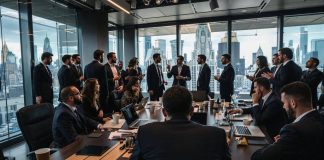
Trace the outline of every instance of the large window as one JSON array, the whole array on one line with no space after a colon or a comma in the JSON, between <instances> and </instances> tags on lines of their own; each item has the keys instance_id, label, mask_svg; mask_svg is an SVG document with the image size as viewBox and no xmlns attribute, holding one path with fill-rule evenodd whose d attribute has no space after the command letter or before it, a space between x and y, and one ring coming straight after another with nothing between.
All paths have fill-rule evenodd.
<instances>
[{"instance_id":1,"label":"large window","mask_svg":"<svg viewBox=\"0 0 324 160\"><path fill-rule=\"evenodd\" d=\"M164 77L164 80L168 82L166 88L171 87L173 79L168 79L166 73L167 75L167 65L175 65L174 60L177 56L176 41L176 26L163 26L165 27L143 28L138 30L139 34L138 41L138 52L137 56L139 59L140 66L145 74L148 66L154 62L152 57L154 53L160 53L162 61L161 60L162 69ZM145 92L147 91L147 87L146 78L144 78L142 82L142 91Z\"/></svg>"},{"instance_id":2,"label":"large window","mask_svg":"<svg viewBox=\"0 0 324 160\"><path fill-rule=\"evenodd\" d=\"M1 28L0 39L1 46L0 77L0 141L5 139L16 135L20 133L16 117L16 111L24 106L24 98L23 85L21 55L20 36L18 15L16 2L7 2L5 3L1 3L0 8L0 19L1 23L0 30ZM12 8L7 8L8 5Z\"/></svg>"},{"instance_id":3,"label":"large window","mask_svg":"<svg viewBox=\"0 0 324 160\"><path fill-rule=\"evenodd\" d=\"M75 20L76 14L74 10L66 8L63 6L55 3L55 1L33 0L33 21L34 43L34 49L35 63L36 65L41 62L41 54L44 52L48 52L53 53L53 61L49 68L53 76L54 106L58 105L59 85L57 75L57 73L62 64L61 57L66 54L70 54L70 55L78 53L78 43L76 23Z\"/></svg>"},{"instance_id":4,"label":"large window","mask_svg":"<svg viewBox=\"0 0 324 160\"><path fill-rule=\"evenodd\" d=\"M199 66L197 63L197 55L202 54L206 55L207 59L206 63L210 66L211 70L211 77L217 73L219 73L222 66L220 64L220 55L227 53L227 22L211 22L207 23L195 24L181 25L180 28L181 37L180 50L180 55L183 55L185 58L185 63L190 67L192 80L188 82L188 90L197 90L197 82L199 71ZM213 78L211 78L210 85L211 92L215 92L217 96L219 93L219 86Z\"/></svg>"},{"instance_id":5,"label":"large window","mask_svg":"<svg viewBox=\"0 0 324 160\"><path fill-rule=\"evenodd\" d=\"M232 56L232 64L235 70L235 80L234 85L235 93L239 96L238 98L245 99L252 98L249 96L252 82L246 78L246 75L251 75L252 77L257 68L256 63L256 57L261 55L266 56L269 64L270 69L271 65L272 54L277 52L277 17L268 17L266 18L249 19L239 20L233 21L232 26L232 42L231 46Z\"/></svg>"},{"instance_id":6,"label":"large window","mask_svg":"<svg viewBox=\"0 0 324 160\"><path fill-rule=\"evenodd\" d=\"M319 70L323 71L324 65L324 14L317 14L315 15L289 16L284 17L284 46L292 49L294 53L293 59L298 65L302 67L303 70L306 70L305 65L307 61L310 57L315 57L319 59L320 63L318 67ZM318 88L318 93L320 93L320 84Z\"/></svg>"},{"instance_id":7,"label":"large window","mask_svg":"<svg viewBox=\"0 0 324 160\"><path fill-rule=\"evenodd\" d=\"M108 38L109 36L109 39L108 44L109 42L108 47L109 52L114 52L118 54L118 35L117 37L118 31L116 30L112 30L114 31L109 31Z\"/></svg>"}]
</instances>

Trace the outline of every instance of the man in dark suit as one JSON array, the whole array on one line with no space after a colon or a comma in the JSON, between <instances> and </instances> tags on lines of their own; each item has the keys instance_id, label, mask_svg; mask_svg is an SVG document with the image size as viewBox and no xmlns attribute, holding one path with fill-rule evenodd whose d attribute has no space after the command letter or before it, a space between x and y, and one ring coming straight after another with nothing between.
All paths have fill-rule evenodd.
<instances>
[{"instance_id":1,"label":"man in dark suit","mask_svg":"<svg viewBox=\"0 0 324 160\"><path fill-rule=\"evenodd\" d=\"M108 87L108 93L109 95L107 100L107 104L108 108L107 107L103 108L105 113L111 113L114 111L118 111L119 109L114 105L115 95L115 94L122 93L123 89L123 83L122 79L118 70L118 66L116 65L115 64L117 60L116 53L112 52L111 52L107 54L107 57L108 61L104 66L106 83Z\"/></svg>"},{"instance_id":2,"label":"man in dark suit","mask_svg":"<svg viewBox=\"0 0 324 160\"><path fill-rule=\"evenodd\" d=\"M79 110L78 105L81 104L81 98L79 90L75 86L70 86L62 89L61 94L62 102L55 109L55 114L54 112L52 131L55 144L57 147L61 148L75 141L78 135L83 135L91 133L95 129L101 129L102 125L95 121L84 116Z\"/></svg>"},{"instance_id":3,"label":"man in dark suit","mask_svg":"<svg viewBox=\"0 0 324 160\"><path fill-rule=\"evenodd\" d=\"M102 108L106 107L106 100L108 95L107 86L105 79L104 68L103 61L104 51L102 50L95 50L93 54L93 56L94 60L92 62L85 66L84 71L84 79L85 81L90 78L95 78L98 80L100 87L100 93L99 97L100 105Z\"/></svg>"},{"instance_id":4,"label":"man in dark suit","mask_svg":"<svg viewBox=\"0 0 324 160\"><path fill-rule=\"evenodd\" d=\"M72 61L71 68L76 77L80 79L80 81L77 87L80 90L82 90L82 83L84 78L83 77L83 73L81 65L81 61L80 56L79 54L73 54L72 57Z\"/></svg>"},{"instance_id":5,"label":"man in dark suit","mask_svg":"<svg viewBox=\"0 0 324 160\"><path fill-rule=\"evenodd\" d=\"M61 92L62 89L68 86L72 86L79 87L80 82L81 84L82 79L77 77L73 72L72 67L72 56L70 55L65 55L61 57L63 58L62 59L63 65L61 67L58 72L58 78L60 87L59 91ZM61 98L58 99L61 100Z\"/></svg>"},{"instance_id":6,"label":"man in dark suit","mask_svg":"<svg viewBox=\"0 0 324 160\"><path fill-rule=\"evenodd\" d=\"M279 60L278 53L275 53L274 55L273 53L272 60L273 67L271 67L271 72L275 78L275 75L280 67L281 65L281 64Z\"/></svg>"},{"instance_id":7,"label":"man in dark suit","mask_svg":"<svg viewBox=\"0 0 324 160\"><path fill-rule=\"evenodd\" d=\"M164 89L165 89L164 85L165 81L164 80L161 66L158 64L161 62L161 58L159 53L155 53L153 56L154 63L148 66L147 71L147 79L148 91L150 95L150 100L153 101L158 101L160 97L162 97Z\"/></svg>"},{"instance_id":8,"label":"man in dark suit","mask_svg":"<svg viewBox=\"0 0 324 160\"><path fill-rule=\"evenodd\" d=\"M285 111L279 98L271 91L270 84L269 80L265 78L261 77L260 78L256 78L253 83L254 87L254 92L252 96L253 107L249 108L238 109L234 109L229 111L229 114L239 113L246 114L252 114L253 118L255 119L256 125L260 126L261 128L265 128L267 133L272 137L274 137L278 135L280 130L287 122L287 115Z\"/></svg>"},{"instance_id":9,"label":"man in dark suit","mask_svg":"<svg viewBox=\"0 0 324 160\"><path fill-rule=\"evenodd\" d=\"M49 103L53 104L53 87L52 85L53 81L51 72L49 68L48 67L51 63L53 54L48 52L44 52L41 57L42 62L40 64L36 65L34 69L33 70L33 85L34 93L36 97L36 102L37 104L44 103Z\"/></svg>"},{"instance_id":10,"label":"man in dark suit","mask_svg":"<svg viewBox=\"0 0 324 160\"><path fill-rule=\"evenodd\" d=\"M271 83L272 82L275 93L279 96L280 96L280 89L287 84L300 80L302 73L302 69L296 63L292 61L293 55L293 53L291 49L289 48L283 48L281 49L280 49L278 54L279 62L282 63L281 67L280 67L275 76L271 73L265 73L261 75L264 77L270 79Z\"/></svg>"},{"instance_id":11,"label":"man in dark suit","mask_svg":"<svg viewBox=\"0 0 324 160\"><path fill-rule=\"evenodd\" d=\"M201 65L199 70L199 74L197 82L197 90L200 91L204 91L206 92L206 96L210 91L210 87L209 87L211 75L211 70L206 61L207 60L205 55L200 54L197 59L197 63Z\"/></svg>"},{"instance_id":12,"label":"man in dark suit","mask_svg":"<svg viewBox=\"0 0 324 160\"><path fill-rule=\"evenodd\" d=\"M172 160L199 160L197 159L206 160L222 160L231 159L227 142L226 141L226 134L224 130L216 127L203 125L190 121L190 118L193 113L192 100L192 95L187 89L181 86L175 86L168 89L163 96L163 113L166 118L166 122L157 122L148 124L140 127L138 131L137 139L131 159L134 160L149 159Z\"/></svg>"},{"instance_id":13,"label":"man in dark suit","mask_svg":"<svg viewBox=\"0 0 324 160\"><path fill-rule=\"evenodd\" d=\"M179 85L185 87L187 87L186 81L192 80L191 79L190 69L188 65L183 64L184 58L183 56L178 56L177 59L177 65L173 66L171 70L170 69L170 65L167 66L168 74L167 72L167 77L170 78L173 76L174 78L172 86Z\"/></svg>"},{"instance_id":14,"label":"man in dark suit","mask_svg":"<svg viewBox=\"0 0 324 160\"><path fill-rule=\"evenodd\" d=\"M318 104L317 88L323 79L323 73L317 69L317 67L319 64L320 63L318 59L313 57L311 57L306 63L306 68L308 68L308 70L303 71L301 81L304 82L309 85L312 95L312 104L314 109L316 109Z\"/></svg>"},{"instance_id":15,"label":"man in dark suit","mask_svg":"<svg viewBox=\"0 0 324 160\"><path fill-rule=\"evenodd\" d=\"M322 123L320 115L317 111L312 108L311 93L310 89L306 83L300 82L294 82L283 87L281 91L281 99L284 104L284 107L287 112L289 116L296 118L291 124L286 125L281 129L280 134L281 135L276 138L276 142L257 151L252 155L251 159L254 160L306 160L310 159L315 160L324 160L324 143L324 127Z\"/></svg>"},{"instance_id":16,"label":"man in dark suit","mask_svg":"<svg viewBox=\"0 0 324 160\"><path fill-rule=\"evenodd\" d=\"M223 65L225 65L224 69L221 74L219 77L219 75L215 75L214 78L215 80L219 81L220 85L220 91L221 99L225 99L226 102L230 102L231 101L231 97L233 94L234 90L234 86L235 72L233 67L231 64L231 56L228 54L223 54L221 58L221 61Z\"/></svg>"}]
</instances>

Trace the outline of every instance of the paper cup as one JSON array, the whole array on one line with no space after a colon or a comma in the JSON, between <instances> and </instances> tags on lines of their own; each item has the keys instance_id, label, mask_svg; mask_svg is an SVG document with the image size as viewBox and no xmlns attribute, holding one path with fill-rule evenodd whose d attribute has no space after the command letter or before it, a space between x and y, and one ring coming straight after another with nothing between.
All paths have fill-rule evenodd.
<instances>
[{"instance_id":1,"label":"paper cup","mask_svg":"<svg viewBox=\"0 0 324 160\"><path fill-rule=\"evenodd\" d=\"M115 113L115 114L112 115L113 120L111 121L115 124L119 124L119 121L120 115Z\"/></svg>"},{"instance_id":2,"label":"paper cup","mask_svg":"<svg viewBox=\"0 0 324 160\"><path fill-rule=\"evenodd\" d=\"M49 160L50 158L50 148L41 148L35 151L36 159L39 160Z\"/></svg>"}]
</instances>

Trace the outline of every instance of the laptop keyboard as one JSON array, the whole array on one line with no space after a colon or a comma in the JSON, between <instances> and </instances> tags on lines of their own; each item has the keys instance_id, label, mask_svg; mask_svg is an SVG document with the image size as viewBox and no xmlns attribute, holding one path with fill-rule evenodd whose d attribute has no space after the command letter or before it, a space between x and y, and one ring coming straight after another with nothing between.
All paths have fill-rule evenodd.
<instances>
[{"instance_id":1,"label":"laptop keyboard","mask_svg":"<svg viewBox=\"0 0 324 160\"><path fill-rule=\"evenodd\" d=\"M243 126L235 126L237 133L241 135L252 135L248 128L249 127Z\"/></svg>"}]
</instances>

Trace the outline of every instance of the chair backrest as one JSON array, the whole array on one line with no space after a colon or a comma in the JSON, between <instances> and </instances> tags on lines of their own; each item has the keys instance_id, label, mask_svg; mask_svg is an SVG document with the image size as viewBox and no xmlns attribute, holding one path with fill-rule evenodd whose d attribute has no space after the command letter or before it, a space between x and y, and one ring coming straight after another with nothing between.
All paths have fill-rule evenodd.
<instances>
[{"instance_id":1,"label":"chair backrest","mask_svg":"<svg viewBox=\"0 0 324 160\"><path fill-rule=\"evenodd\" d=\"M52 128L52 124L54 113L54 108L52 104L46 103L42 103L44 104L37 104L23 107L16 112L17 119L21 132L29 147L29 150L32 151L36 150L40 148L48 148L52 142L53 141Z\"/></svg>"},{"instance_id":2,"label":"chair backrest","mask_svg":"<svg viewBox=\"0 0 324 160\"><path fill-rule=\"evenodd\" d=\"M206 92L204 91L191 91L191 93L193 97L193 101L198 102L202 102L206 100L208 100L207 97Z\"/></svg>"}]
</instances>

